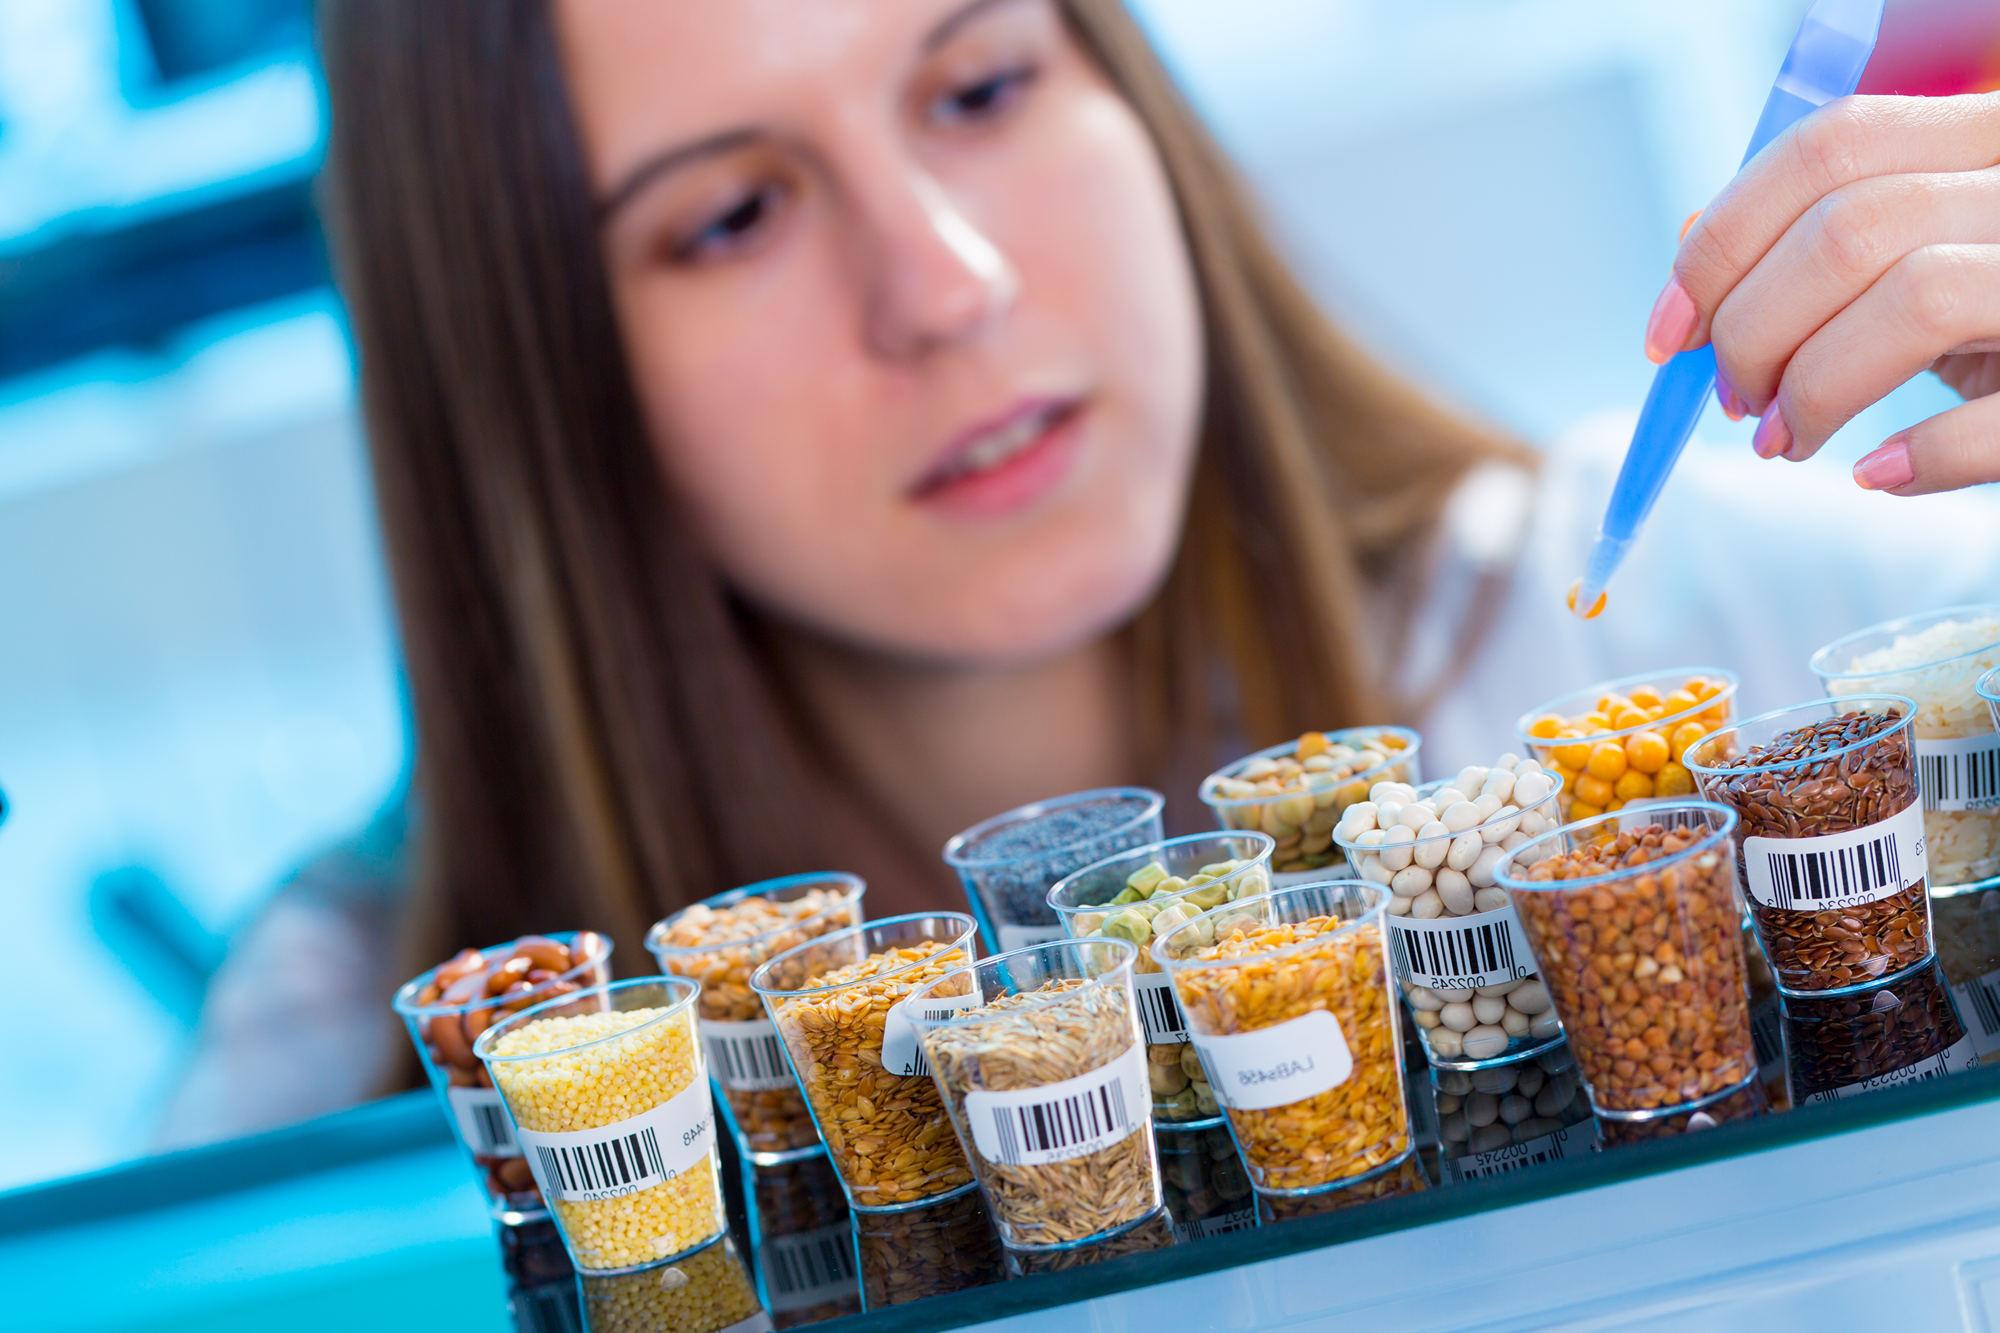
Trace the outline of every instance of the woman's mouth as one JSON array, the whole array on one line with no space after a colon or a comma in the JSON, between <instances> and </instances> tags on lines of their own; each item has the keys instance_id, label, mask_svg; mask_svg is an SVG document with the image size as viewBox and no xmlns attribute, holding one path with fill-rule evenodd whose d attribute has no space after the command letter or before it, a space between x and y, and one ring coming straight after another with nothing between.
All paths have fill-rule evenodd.
<instances>
[{"instance_id":1,"label":"woman's mouth","mask_svg":"<svg viewBox=\"0 0 2000 1333\"><path fill-rule=\"evenodd\" d=\"M1078 443L1084 402L1079 398L1024 400L998 418L963 433L912 489L913 499L964 513L990 516L1018 511L1050 492L1068 473Z\"/></svg>"}]
</instances>

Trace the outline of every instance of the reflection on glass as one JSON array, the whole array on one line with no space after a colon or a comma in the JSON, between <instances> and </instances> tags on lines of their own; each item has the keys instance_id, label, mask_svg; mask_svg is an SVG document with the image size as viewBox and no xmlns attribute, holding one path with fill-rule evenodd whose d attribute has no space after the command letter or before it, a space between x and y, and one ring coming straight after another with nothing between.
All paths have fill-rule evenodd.
<instances>
[{"instance_id":1,"label":"reflection on glass","mask_svg":"<svg viewBox=\"0 0 2000 1333\"><path fill-rule=\"evenodd\" d=\"M982 1196L975 1192L958 1194L938 1202L899 1212L856 1212L852 1219L859 1262L864 1311L902 1304L998 1281L1006 1274L999 1237L988 1219Z\"/></svg>"},{"instance_id":2,"label":"reflection on glass","mask_svg":"<svg viewBox=\"0 0 2000 1333\"><path fill-rule=\"evenodd\" d=\"M1260 1223L1267 1224L1338 1212L1379 1200L1423 1191L1431 1186L1416 1152L1414 1148L1401 1157L1365 1177L1340 1188L1315 1194L1287 1196L1260 1194L1258 1198Z\"/></svg>"},{"instance_id":3,"label":"reflection on glass","mask_svg":"<svg viewBox=\"0 0 2000 1333\"><path fill-rule=\"evenodd\" d=\"M1060 1249L1006 1250L1007 1273L1014 1277L1069 1271L1112 1259L1168 1248L1176 1242L1173 1221L1163 1207L1116 1233L1084 1244Z\"/></svg>"},{"instance_id":4,"label":"reflection on glass","mask_svg":"<svg viewBox=\"0 0 2000 1333\"><path fill-rule=\"evenodd\" d=\"M1874 989L1825 998L1788 997L1783 1003L1793 1099L1800 1104L1841 1099L1872 1090L1943 1077L1974 1067L1979 1062L1973 1044L1952 1002L1942 969L1934 962L1915 973Z\"/></svg>"},{"instance_id":5,"label":"reflection on glass","mask_svg":"<svg viewBox=\"0 0 2000 1333\"><path fill-rule=\"evenodd\" d=\"M578 1304L574 1270L553 1221L545 1220L496 1228L501 1250L502 1266L508 1277L508 1310L516 1333L581 1333L583 1326Z\"/></svg>"},{"instance_id":6,"label":"reflection on glass","mask_svg":"<svg viewBox=\"0 0 2000 1333\"><path fill-rule=\"evenodd\" d=\"M674 1261L634 1272L614 1275L586 1275L581 1280L581 1306L589 1333L719 1333L764 1314L746 1265L732 1238L725 1236L703 1248Z\"/></svg>"},{"instance_id":7,"label":"reflection on glass","mask_svg":"<svg viewBox=\"0 0 2000 1333\"><path fill-rule=\"evenodd\" d=\"M860 1291L850 1213L832 1166L822 1155L780 1165L745 1170L752 1255L759 1296L770 1311L774 1328L789 1328L860 1312Z\"/></svg>"},{"instance_id":8,"label":"reflection on glass","mask_svg":"<svg viewBox=\"0 0 2000 1333\"><path fill-rule=\"evenodd\" d=\"M2000 1053L2000 888L1933 899L1933 925L1939 960L1976 1051L1983 1061Z\"/></svg>"},{"instance_id":9,"label":"reflection on glass","mask_svg":"<svg viewBox=\"0 0 2000 1333\"><path fill-rule=\"evenodd\" d=\"M1258 1223L1251 1182L1226 1127L1219 1126L1203 1130L1161 1135L1158 1140L1163 1191L1176 1238L1183 1243L1234 1230L1250 1229Z\"/></svg>"},{"instance_id":10,"label":"reflection on glass","mask_svg":"<svg viewBox=\"0 0 2000 1333\"><path fill-rule=\"evenodd\" d=\"M1724 1123L1758 1117L1771 1112L1770 1100L1761 1082L1753 1082L1700 1105L1641 1120L1598 1118L1599 1141L1606 1149L1703 1131Z\"/></svg>"},{"instance_id":11,"label":"reflection on glass","mask_svg":"<svg viewBox=\"0 0 2000 1333\"><path fill-rule=\"evenodd\" d=\"M1440 1177L1445 1183L1488 1178L1595 1151L1595 1122L1574 1056L1566 1040L1531 1057L1473 1071L1433 1069L1431 1079L1440 1139Z\"/></svg>"}]
</instances>

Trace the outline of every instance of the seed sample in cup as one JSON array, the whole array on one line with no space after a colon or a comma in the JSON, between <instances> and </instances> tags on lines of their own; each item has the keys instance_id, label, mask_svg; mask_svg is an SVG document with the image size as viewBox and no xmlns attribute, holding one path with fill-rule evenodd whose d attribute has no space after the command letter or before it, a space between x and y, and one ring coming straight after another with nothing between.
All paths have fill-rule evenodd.
<instances>
[{"instance_id":1,"label":"seed sample in cup","mask_svg":"<svg viewBox=\"0 0 2000 1333\"><path fill-rule=\"evenodd\" d=\"M1364 800L1371 783L1379 781L1418 782L1421 739L1413 730L1397 727L1365 727L1327 733L1310 731L1298 739L1257 752L1207 777L1198 792L1225 828L1266 833L1275 840L1271 869L1282 876L1336 867L1341 858L1332 841L1333 829L1349 806Z\"/></svg>"},{"instance_id":2,"label":"seed sample in cup","mask_svg":"<svg viewBox=\"0 0 2000 1333\"><path fill-rule=\"evenodd\" d=\"M1109 1260L1166 1249L1177 1243L1173 1219L1162 1208L1111 1235L1078 1245L1038 1249L1010 1248L1005 1251L1008 1277L1023 1277L1041 1274L1072 1271Z\"/></svg>"},{"instance_id":3,"label":"seed sample in cup","mask_svg":"<svg viewBox=\"0 0 2000 1333\"><path fill-rule=\"evenodd\" d=\"M1935 963L1881 987L1829 997L1784 1000L1785 1031L1790 1058L1791 1094L1795 1103L1836 1100L1879 1089L1940 1078L1977 1066L1979 1060L1949 994L1941 971Z\"/></svg>"},{"instance_id":4,"label":"seed sample in cup","mask_svg":"<svg viewBox=\"0 0 2000 1333\"><path fill-rule=\"evenodd\" d=\"M721 1235L726 1225L714 1131L713 1103L694 1024L695 983L675 977L629 979L525 1010L488 1029L475 1046L507 1103L526 1154L578 1270L597 1273L634 1271L687 1252Z\"/></svg>"},{"instance_id":5,"label":"seed sample in cup","mask_svg":"<svg viewBox=\"0 0 2000 1333\"><path fill-rule=\"evenodd\" d=\"M1519 848L1499 869L1500 879L1513 898L1598 1115L1642 1116L1715 1097L1755 1078L1758 1068L1749 1016L1746 968L1731 837L1737 818L1728 808L1703 802L1673 802L1641 807L1558 829Z\"/></svg>"},{"instance_id":6,"label":"seed sample in cup","mask_svg":"<svg viewBox=\"0 0 2000 1333\"><path fill-rule=\"evenodd\" d=\"M739 1328L768 1327L748 1269L730 1237L724 1236L683 1259L630 1274L582 1277L580 1284L582 1313L589 1333L712 1333Z\"/></svg>"},{"instance_id":7,"label":"seed sample in cup","mask_svg":"<svg viewBox=\"0 0 2000 1333\"><path fill-rule=\"evenodd\" d=\"M1264 1193L1300 1193L1338 1186L1393 1162L1413 1143L1403 1087L1402 1053L1382 922L1388 890L1358 881L1334 881L1272 892L1196 918L1155 942L1154 956L1169 972L1196 1047L1257 1189Z\"/></svg>"},{"instance_id":8,"label":"seed sample in cup","mask_svg":"<svg viewBox=\"0 0 2000 1333\"><path fill-rule=\"evenodd\" d=\"M1804 704L1761 716L1705 739L1689 752L1690 766L1710 799L1729 805L1740 817L1738 859L1751 915L1782 992L1795 995L1831 992L1888 980L1932 957L1926 838L1911 733L1915 704L1895 695Z\"/></svg>"},{"instance_id":9,"label":"seed sample in cup","mask_svg":"<svg viewBox=\"0 0 2000 1333\"><path fill-rule=\"evenodd\" d=\"M761 963L808 940L860 924L865 886L858 877L834 872L815 872L746 886L692 905L654 925L646 942L664 972L700 981L699 1028L712 1077L742 1148L755 1164L764 1164L817 1151L819 1139L770 1019L748 980Z\"/></svg>"},{"instance_id":10,"label":"seed sample in cup","mask_svg":"<svg viewBox=\"0 0 2000 1333\"><path fill-rule=\"evenodd\" d=\"M903 1208L969 1187L973 1180L923 1056L915 1027L902 1003L943 974L974 961L974 920L962 913L920 913L883 919L809 941L764 963L752 976L752 988L761 996L777 1028L831 1160L855 1209ZM971 1003L967 998L940 1003L946 1009Z\"/></svg>"},{"instance_id":11,"label":"seed sample in cup","mask_svg":"<svg viewBox=\"0 0 2000 1333\"><path fill-rule=\"evenodd\" d=\"M1622 809L1633 802L1691 796L1697 789L1683 758L1692 743L1729 722L1738 679L1730 672L1712 668L1685 668L1610 681L1545 703L1522 717L1516 727L1534 755L1563 781L1561 821L1575 822Z\"/></svg>"},{"instance_id":12,"label":"seed sample in cup","mask_svg":"<svg viewBox=\"0 0 2000 1333\"><path fill-rule=\"evenodd\" d=\"M1273 841L1262 832L1190 834L1114 855L1066 876L1051 889L1048 900L1074 938L1125 939L1140 950L1132 979L1145 1033L1154 1119L1163 1124L1187 1125L1219 1122L1219 1108L1199 1060L1188 1041L1184 1019L1166 974L1150 955L1151 942L1206 911L1270 891L1268 863Z\"/></svg>"},{"instance_id":13,"label":"seed sample in cup","mask_svg":"<svg viewBox=\"0 0 2000 1333\"><path fill-rule=\"evenodd\" d=\"M2000 881L2000 726L1977 690L1980 677L2000 664L2000 604L1952 608L1881 624L1828 644L1813 655L1811 665L1831 697L1892 694L1913 698L1919 706L1913 730L1924 802L1927 851L1934 893Z\"/></svg>"},{"instance_id":14,"label":"seed sample in cup","mask_svg":"<svg viewBox=\"0 0 2000 1333\"><path fill-rule=\"evenodd\" d=\"M1696 1107L1682 1109L1646 1119L1600 1118L1598 1125L1600 1141L1604 1149L1698 1133L1726 1123L1757 1118L1769 1113L1774 1109L1762 1082L1753 1083Z\"/></svg>"},{"instance_id":15,"label":"seed sample in cup","mask_svg":"<svg viewBox=\"0 0 2000 1333\"><path fill-rule=\"evenodd\" d=\"M1335 830L1336 841L1360 878L1389 887L1388 923L1392 964L1429 1062L1443 1067L1474 1067L1489 1060L1514 1058L1559 1039L1558 1021L1506 892L1497 885L1496 868L1505 855L1555 826L1560 783L1534 760L1509 753L1491 767L1469 766L1454 779L1418 788L1395 782L1375 783L1368 800L1350 807Z\"/></svg>"},{"instance_id":16,"label":"seed sample in cup","mask_svg":"<svg viewBox=\"0 0 2000 1333\"><path fill-rule=\"evenodd\" d=\"M989 947L1004 951L1063 937L1065 931L1047 900L1050 888L1068 873L1119 851L1161 841L1164 796L1144 788L1111 788L1086 791L1026 805L984 821L954 836L945 846L942 859L957 873Z\"/></svg>"},{"instance_id":17,"label":"seed sample in cup","mask_svg":"<svg viewBox=\"0 0 2000 1333\"><path fill-rule=\"evenodd\" d=\"M1156 1211L1163 1200L1154 1151L1146 1056L1130 979L1135 947L1120 940L1070 940L1029 947L945 976L913 999L913 1011L923 1013L936 1000L966 995L975 1003L963 1008L935 1007L945 1017L918 1021L929 1064L1005 1244L1014 1249L1077 1245L1125 1228Z\"/></svg>"},{"instance_id":18,"label":"seed sample in cup","mask_svg":"<svg viewBox=\"0 0 2000 1333\"><path fill-rule=\"evenodd\" d=\"M543 1216L546 1211L529 1164L522 1155L500 1095L484 1065L473 1053L474 1042L495 1022L530 1006L605 984L609 979L610 939L585 930L548 936L524 936L505 944L464 951L399 988L392 1003L421 1056L425 1071L443 1101L458 1138L473 1158L495 1218L511 1225Z\"/></svg>"}]
</instances>

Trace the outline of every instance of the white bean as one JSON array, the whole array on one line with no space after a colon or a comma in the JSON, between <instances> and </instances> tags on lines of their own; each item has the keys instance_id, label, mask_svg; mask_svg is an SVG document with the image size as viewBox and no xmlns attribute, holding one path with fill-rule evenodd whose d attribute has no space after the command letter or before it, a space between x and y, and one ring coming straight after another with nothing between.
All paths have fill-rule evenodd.
<instances>
[{"instance_id":1,"label":"white bean","mask_svg":"<svg viewBox=\"0 0 2000 1333\"><path fill-rule=\"evenodd\" d=\"M1480 831L1483 841L1490 845L1500 843L1509 835L1515 832L1518 826L1518 808L1511 805L1503 805L1492 820L1481 827Z\"/></svg>"},{"instance_id":2,"label":"white bean","mask_svg":"<svg viewBox=\"0 0 2000 1333\"><path fill-rule=\"evenodd\" d=\"M1455 834L1464 832L1477 826L1482 820L1478 807L1470 801L1461 799L1444 808L1440 819L1449 831Z\"/></svg>"},{"instance_id":3,"label":"white bean","mask_svg":"<svg viewBox=\"0 0 2000 1333\"><path fill-rule=\"evenodd\" d=\"M1411 830L1413 834L1434 819L1434 813L1429 806L1421 802L1415 802L1402 807L1398 821L1400 825Z\"/></svg>"},{"instance_id":4,"label":"white bean","mask_svg":"<svg viewBox=\"0 0 2000 1333\"><path fill-rule=\"evenodd\" d=\"M1378 828L1376 805L1369 801L1362 801L1351 806L1344 812L1340 824L1350 827L1353 831L1350 840L1361 832Z\"/></svg>"},{"instance_id":5,"label":"white bean","mask_svg":"<svg viewBox=\"0 0 2000 1333\"><path fill-rule=\"evenodd\" d=\"M1475 894L1475 909L1480 912L1494 911L1507 907L1510 900L1505 890L1495 887L1479 888Z\"/></svg>"},{"instance_id":6,"label":"white bean","mask_svg":"<svg viewBox=\"0 0 2000 1333\"><path fill-rule=\"evenodd\" d=\"M1521 756L1513 752L1507 752L1500 757L1494 767L1513 771L1524 761Z\"/></svg>"},{"instance_id":7,"label":"white bean","mask_svg":"<svg viewBox=\"0 0 2000 1333\"><path fill-rule=\"evenodd\" d=\"M1440 1019L1443 1026L1461 1034L1468 1032L1477 1025L1471 1004L1463 1002L1452 1002L1444 1005L1440 1013Z\"/></svg>"},{"instance_id":8,"label":"white bean","mask_svg":"<svg viewBox=\"0 0 2000 1333\"><path fill-rule=\"evenodd\" d=\"M1466 877L1456 870L1444 866L1435 872L1435 887L1445 906L1452 915L1461 916L1471 913L1475 904L1475 893Z\"/></svg>"},{"instance_id":9,"label":"white bean","mask_svg":"<svg viewBox=\"0 0 2000 1333\"><path fill-rule=\"evenodd\" d=\"M1451 831L1442 822L1430 821L1417 830L1417 843L1413 852L1413 858L1416 864L1428 870L1434 870L1445 863L1451 840Z\"/></svg>"},{"instance_id":10,"label":"white bean","mask_svg":"<svg viewBox=\"0 0 2000 1333\"><path fill-rule=\"evenodd\" d=\"M1444 914L1441 900L1435 891L1428 889L1416 897L1413 903L1411 915L1414 919L1427 920L1435 919Z\"/></svg>"},{"instance_id":11,"label":"white bean","mask_svg":"<svg viewBox=\"0 0 2000 1333\"><path fill-rule=\"evenodd\" d=\"M1428 1010L1414 1010L1413 1019L1419 1027L1427 1030L1435 1028L1441 1023L1437 1012Z\"/></svg>"},{"instance_id":12,"label":"white bean","mask_svg":"<svg viewBox=\"0 0 2000 1333\"><path fill-rule=\"evenodd\" d=\"M1513 831L1506 835L1499 844L1504 851L1512 852L1531 840L1527 834L1517 831Z\"/></svg>"},{"instance_id":13,"label":"white bean","mask_svg":"<svg viewBox=\"0 0 2000 1333\"><path fill-rule=\"evenodd\" d=\"M1550 826L1548 818L1542 812L1530 810L1523 813L1517 831L1529 838L1537 836L1547 831Z\"/></svg>"},{"instance_id":14,"label":"white bean","mask_svg":"<svg viewBox=\"0 0 2000 1333\"><path fill-rule=\"evenodd\" d=\"M1452 1059L1460 1057L1463 1053L1463 1043L1460 1034L1442 1026L1428 1033L1428 1044L1432 1053L1440 1058Z\"/></svg>"},{"instance_id":15,"label":"white bean","mask_svg":"<svg viewBox=\"0 0 2000 1333\"><path fill-rule=\"evenodd\" d=\"M1376 814L1377 824L1385 833L1399 825L1403 804L1388 796L1379 795L1376 799Z\"/></svg>"},{"instance_id":16,"label":"white bean","mask_svg":"<svg viewBox=\"0 0 2000 1333\"><path fill-rule=\"evenodd\" d=\"M1435 992L1429 988L1421 986L1412 986L1406 992L1406 996L1413 1010L1434 1012L1442 1008L1444 1001L1438 998Z\"/></svg>"},{"instance_id":17,"label":"white bean","mask_svg":"<svg viewBox=\"0 0 2000 1333\"><path fill-rule=\"evenodd\" d=\"M1475 994L1482 996L1495 996L1504 997L1523 983L1519 980L1512 980L1504 982L1478 987Z\"/></svg>"},{"instance_id":18,"label":"white bean","mask_svg":"<svg viewBox=\"0 0 2000 1333\"><path fill-rule=\"evenodd\" d=\"M1515 779L1512 773L1504 769L1496 768L1490 772L1479 790L1479 794L1498 796L1503 802L1509 800L1514 790Z\"/></svg>"},{"instance_id":19,"label":"white bean","mask_svg":"<svg viewBox=\"0 0 2000 1333\"><path fill-rule=\"evenodd\" d=\"M1482 822L1493 817L1505 802L1496 797L1488 796L1479 796L1473 803L1480 814Z\"/></svg>"},{"instance_id":20,"label":"white bean","mask_svg":"<svg viewBox=\"0 0 2000 1333\"><path fill-rule=\"evenodd\" d=\"M1501 997L1476 996L1472 1003L1472 1011L1478 1022L1483 1025L1497 1025L1508 1008L1507 1001Z\"/></svg>"},{"instance_id":21,"label":"white bean","mask_svg":"<svg viewBox=\"0 0 2000 1333\"><path fill-rule=\"evenodd\" d=\"M1492 889L1497 882L1497 869L1506 856L1505 849L1498 847L1486 847L1482 845L1482 850L1466 873L1477 889Z\"/></svg>"},{"instance_id":22,"label":"white bean","mask_svg":"<svg viewBox=\"0 0 2000 1333\"><path fill-rule=\"evenodd\" d=\"M1500 1025L1512 1037L1524 1037L1528 1035L1532 1024L1532 1018L1516 1009L1508 1007L1502 1016Z\"/></svg>"},{"instance_id":23,"label":"white bean","mask_svg":"<svg viewBox=\"0 0 2000 1333\"><path fill-rule=\"evenodd\" d=\"M1493 1124L1498 1120L1498 1099L1493 1093L1475 1092L1465 1099L1464 1110L1468 1123L1476 1129Z\"/></svg>"},{"instance_id":24,"label":"white bean","mask_svg":"<svg viewBox=\"0 0 2000 1333\"><path fill-rule=\"evenodd\" d=\"M1515 782L1512 794L1514 800L1524 808L1534 806L1548 796L1553 787L1551 779L1541 771L1537 770L1518 777Z\"/></svg>"},{"instance_id":25,"label":"white bean","mask_svg":"<svg viewBox=\"0 0 2000 1333\"><path fill-rule=\"evenodd\" d=\"M1407 917L1410 913L1413 899L1409 897L1392 897L1387 909L1388 915Z\"/></svg>"},{"instance_id":26,"label":"white bean","mask_svg":"<svg viewBox=\"0 0 2000 1333\"><path fill-rule=\"evenodd\" d=\"M1482 1059L1493 1057L1504 1052L1510 1040L1506 1032L1498 1026L1482 1024L1463 1034L1464 1053L1467 1058Z\"/></svg>"},{"instance_id":27,"label":"white bean","mask_svg":"<svg viewBox=\"0 0 2000 1333\"><path fill-rule=\"evenodd\" d=\"M1552 1006L1552 1000L1545 984L1540 979L1531 979L1522 983L1508 998L1509 1005L1532 1017L1549 1011Z\"/></svg>"},{"instance_id":28,"label":"white bean","mask_svg":"<svg viewBox=\"0 0 2000 1333\"><path fill-rule=\"evenodd\" d=\"M1429 870L1413 864L1396 873L1392 878L1390 885L1392 893L1400 897L1414 899L1425 894L1432 886L1432 876Z\"/></svg>"},{"instance_id":29,"label":"white bean","mask_svg":"<svg viewBox=\"0 0 2000 1333\"><path fill-rule=\"evenodd\" d=\"M1471 868L1484 848L1484 844L1476 832L1469 831L1461 833L1450 842L1444 864L1455 871L1466 872Z\"/></svg>"},{"instance_id":30,"label":"white bean","mask_svg":"<svg viewBox=\"0 0 2000 1333\"><path fill-rule=\"evenodd\" d=\"M1466 799L1464 793L1455 787L1447 786L1429 795L1425 800L1433 810L1442 812L1455 804L1462 802Z\"/></svg>"},{"instance_id":31,"label":"white bean","mask_svg":"<svg viewBox=\"0 0 2000 1333\"><path fill-rule=\"evenodd\" d=\"M1434 989L1435 993L1446 1003L1457 1002L1469 1002L1476 992L1471 988L1447 988L1439 987Z\"/></svg>"},{"instance_id":32,"label":"white bean","mask_svg":"<svg viewBox=\"0 0 2000 1333\"><path fill-rule=\"evenodd\" d=\"M1535 1016L1531 1022L1530 1035L1537 1039L1554 1036L1560 1031L1560 1024L1552 1008L1549 1012Z\"/></svg>"},{"instance_id":33,"label":"white bean","mask_svg":"<svg viewBox=\"0 0 2000 1333\"><path fill-rule=\"evenodd\" d=\"M1411 864L1413 834L1409 829L1399 824L1388 831L1382 843L1381 858L1383 863L1392 873L1407 868Z\"/></svg>"}]
</instances>

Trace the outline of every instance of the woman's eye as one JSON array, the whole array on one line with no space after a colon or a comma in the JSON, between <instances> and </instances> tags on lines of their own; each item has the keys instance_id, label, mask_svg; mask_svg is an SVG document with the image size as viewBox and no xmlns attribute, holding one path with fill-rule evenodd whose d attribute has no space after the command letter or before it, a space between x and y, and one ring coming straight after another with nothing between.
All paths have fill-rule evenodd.
<instances>
[{"instance_id":1,"label":"woman's eye","mask_svg":"<svg viewBox=\"0 0 2000 1333\"><path fill-rule=\"evenodd\" d=\"M674 259L684 262L695 262L727 256L748 247L769 226L773 213L783 203L784 189L772 184L750 193L713 216L708 222L680 240L672 247Z\"/></svg>"},{"instance_id":2,"label":"woman's eye","mask_svg":"<svg viewBox=\"0 0 2000 1333\"><path fill-rule=\"evenodd\" d=\"M1012 106L1035 79L1037 71L1025 67L1002 72L953 89L939 97L932 105L931 117L941 123L956 124L977 122L993 118Z\"/></svg>"}]
</instances>

